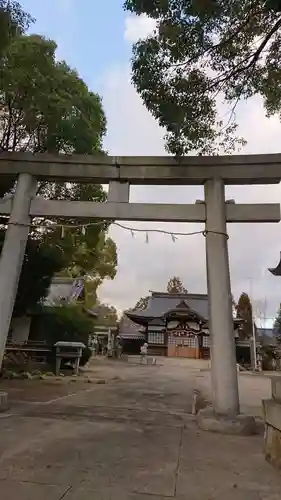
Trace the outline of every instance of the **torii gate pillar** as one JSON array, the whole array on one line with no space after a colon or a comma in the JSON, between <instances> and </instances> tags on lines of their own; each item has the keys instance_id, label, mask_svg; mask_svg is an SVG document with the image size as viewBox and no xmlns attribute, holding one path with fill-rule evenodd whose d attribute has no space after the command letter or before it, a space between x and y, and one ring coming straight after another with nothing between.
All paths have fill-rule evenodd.
<instances>
[{"instance_id":1,"label":"torii gate pillar","mask_svg":"<svg viewBox=\"0 0 281 500\"><path fill-rule=\"evenodd\" d=\"M18 288L18 284L25 252L29 231L29 224L30 220L29 215L31 199L35 195L37 183L35 178L28 173L21 173L18 178L10 216L1 255L0 264L0 360L0 369L2 364L6 342Z\"/></svg>"},{"instance_id":2,"label":"torii gate pillar","mask_svg":"<svg viewBox=\"0 0 281 500\"><path fill-rule=\"evenodd\" d=\"M235 415L239 413L239 395L236 362L234 333L232 313L232 302L227 239L226 218L225 189L223 180L219 178L212 178L205 183L206 227L206 252L207 278L209 305L209 314L211 341L211 371L214 409L218 414Z\"/></svg>"}]
</instances>

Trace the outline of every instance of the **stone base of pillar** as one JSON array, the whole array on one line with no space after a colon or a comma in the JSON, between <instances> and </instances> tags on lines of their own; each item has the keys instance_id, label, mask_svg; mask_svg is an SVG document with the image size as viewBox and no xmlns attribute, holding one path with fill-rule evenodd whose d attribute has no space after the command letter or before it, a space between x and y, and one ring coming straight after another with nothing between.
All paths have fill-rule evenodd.
<instances>
[{"instance_id":1,"label":"stone base of pillar","mask_svg":"<svg viewBox=\"0 0 281 500\"><path fill-rule=\"evenodd\" d=\"M9 408L8 398L8 394L4 392L0 392L0 412L3 412L8 410Z\"/></svg>"},{"instance_id":2,"label":"stone base of pillar","mask_svg":"<svg viewBox=\"0 0 281 500\"><path fill-rule=\"evenodd\" d=\"M242 435L246 436L253 435L257 433L257 429L256 424L254 417L241 414L239 414L234 417L219 415L210 407L202 409L197 416L197 422L198 426L201 430L231 435Z\"/></svg>"},{"instance_id":3,"label":"stone base of pillar","mask_svg":"<svg viewBox=\"0 0 281 500\"><path fill-rule=\"evenodd\" d=\"M265 444L264 448L266 460L277 469L281 471L281 380L277 377L272 377L271 381L272 395L272 399L263 400L263 409L265 428Z\"/></svg>"},{"instance_id":4,"label":"stone base of pillar","mask_svg":"<svg viewBox=\"0 0 281 500\"><path fill-rule=\"evenodd\" d=\"M281 431L270 425L267 422L265 425L265 445L264 447L266 460L276 469L281 470Z\"/></svg>"}]
</instances>

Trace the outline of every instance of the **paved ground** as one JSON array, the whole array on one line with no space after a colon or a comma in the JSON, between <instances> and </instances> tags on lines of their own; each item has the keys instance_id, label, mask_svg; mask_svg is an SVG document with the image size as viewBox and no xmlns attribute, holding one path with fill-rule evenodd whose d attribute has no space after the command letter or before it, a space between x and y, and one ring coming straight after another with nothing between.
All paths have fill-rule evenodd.
<instances>
[{"instance_id":1,"label":"paved ground","mask_svg":"<svg viewBox=\"0 0 281 500\"><path fill-rule=\"evenodd\" d=\"M209 372L199 372L199 364L178 360L164 360L162 366L142 366L132 363L98 363L89 375L94 381L88 384L63 382L65 386L73 385L75 396L67 391L50 400L21 399L21 404L13 403L10 414L2 414L0 420L0 498L4 500L63 500L163 500L169 498L196 500L281 500L281 476L265 462L263 455L263 436L259 435L249 438L237 438L199 432L190 415L193 388L197 387L209 392ZM260 397L269 397L270 385L266 378L244 375L240 377L241 400L254 414L258 411ZM97 378L109 380L107 384L95 384Z\"/></svg>"}]
</instances>

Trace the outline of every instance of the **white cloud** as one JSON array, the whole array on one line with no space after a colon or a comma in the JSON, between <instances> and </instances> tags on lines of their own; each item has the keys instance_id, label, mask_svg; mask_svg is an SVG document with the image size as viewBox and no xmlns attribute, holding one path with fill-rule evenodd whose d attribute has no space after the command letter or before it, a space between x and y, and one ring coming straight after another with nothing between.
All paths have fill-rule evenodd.
<instances>
[{"instance_id":1,"label":"white cloud","mask_svg":"<svg viewBox=\"0 0 281 500\"><path fill-rule=\"evenodd\" d=\"M128 15L125 19L125 29L124 36L125 40L131 43L134 43L141 39L145 38L151 34L154 30L156 26L155 20L150 18L143 14L139 16L133 15Z\"/></svg>"},{"instance_id":2,"label":"white cloud","mask_svg":"<svg viewBox=\"0 0 281 500\"><path fill-rule=\"evenodd\" d=\"M175 244L169 236L149 232L149 244L145 243L145 233L137 233L133 239L130 233L113 226L110 231L118 246L119 263L117 276L114 281L104 283L100 291L103 299L114 304L120 309L132 307L140 296L147 295L149 290L164 290L170 276L179 275L190 292L206 292L205 242L202 235L179 238ZM145 108L130 81L130 65L117 65L104 75L102 92L108 123L108 132L105 145L110 153L117 156L128 155L165 155L164 132ZM267 269L278 263L280 249L280 225L272 224L233 224L228 227L232 288L235 297L244 291L250 293L261 310L261 304L267 303L267 310L262 306L264 316L273 316L281 299L279 279L270 275ZM249 142L242 153L270 153L279 151L281 128L279 120L275 118L269 120L265 118L261 101L256 98L238 105L237 116L241 134ZM174 186L150 187L136 186L131 188L131 201L141 202L192 203L199 198L203 199L203 188ZM230 187L226 188L226 196L245 203L258 202L280 202L281 189L279 185L272 186L252 186ZM155 27L155 22L144 16L128 16L125 21L125 39L132 43L150 34ZM190 232L204 229L199 224L136 223L127 224L139 228Z\"/></svg>"},{"instance_id":3,"label":"white cloud","mask_svg":"<svg viewBox=\"0 0 281 500\"><path fill-rule=\"evenodd\" d=\"M204 237L200 235L180 238L174 244L169 236L149 234L149 244L145 244L145 234L141 233L132 238L131 233L112 226L111 232L118 246L119 264L117 278L112 282L105 282L101 288L101 295L104 300L114 304L120 309L132 307L139 297L147 294L149 290L164 290L169 277L175 275L181 276L186 287L193 292L206 292L205 249ZM116 67L105 75L102 94L108 121L108 133L105 146L113 155L165 155L163 132L146 110L131 84L129 67ZM233 293L237 296L243 291L252 292L254 300L262 304L267 300L266 316L273 316L281 298L280 289L280 280L271 276L266 269L278 263L280 249L280 225L272 224L232 224L229 228L230 239L229 244ZM241 132L249 141L243 153L264 153L277 152L279 148L281 129L279 121L275 119L266 120L259 98L240 105L238 115ZM163 202L190 203L203 196L202 187L146 187L136 186L131 189L131 201L146 202ZM279 185L272 186L247 186L227 188L227 196L233 198L238 202L280 202L281 190ZM127 225L142 228L161 228L173 231L180 230L187 232L202 229L198 224L131 223Z\"/></svg>"}]
</instances>

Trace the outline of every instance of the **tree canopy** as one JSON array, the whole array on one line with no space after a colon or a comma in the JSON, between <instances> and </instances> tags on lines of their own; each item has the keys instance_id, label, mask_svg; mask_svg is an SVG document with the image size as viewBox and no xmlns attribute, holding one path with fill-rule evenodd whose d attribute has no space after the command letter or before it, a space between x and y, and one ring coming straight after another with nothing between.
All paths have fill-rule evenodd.
<instances>
[{"instance_id":1,"label":"tree canopy","mask_svg":"<svg viewBox=\"0 0 281 500\"><path fill-rule=\"evenodd\" d=\"M16 36L23 33L29 26L32 21L31 16L24 12L21 6L17 1L11 0L0 0L0 65L2 62L3 52L9 44L12 39Z\"/></svg>"},{"instance_id":2,"label":"tree canopy","mask_svg":"<svg viewBox=\"0 0 281 500\"><path fill-rule=\"evenodd\" d=\"M103 138L106 131L106 121L100 97L89 90L76 71L72 70L64 61L57 61L55 55L57 46L55 42L36 35L27 36L23 35L13 38L4 53L5 57L0 69L0 151L29 151L33 153L41 152L90 154L101 151ZM62 184L57 184L52 191L52 196L61 197L63 192Z\"/></svg>"},{"instance_id":3,"label":"tree canopy","mask_svg":"<svg viewBox=\"0 0 281 500\"><path fill-rule=\"evenodd\" d=\"M263 100L267 115L280 114L281 108L281 5L279 0L125 0L125 9L138 15L145 14L155 20L156 26L153 34L135 44L133 51L133 83L148 109L167 131L167 149L175 155L185 154L192 150L204 154L216 153L222 149L229 152L244 141L236 137L235 108L240 99L246 99L259 94ZM223 120L218 103L224 101L229 107L229 116Z\"/></svg>"},{"instance_id":4,"label":"tree canopy","mask_svg":"<svg viewBox=\"0 0 281 500\"><path fill-rule=\"evenodd\" d=\"M107 304L101 303L99 299L96 304L96 307L98 315L96 322L97 325L107 327L116 327L118 323L118 316L117 311L115 307Z\"/></svg>"},{"instance_id":5,"label":"tree canopy","mask_svg":"<svg viewBox=\"0 0 281 500\"><path fill-rule=\"evenodd\" d=\"M281 342L281 304L280 304L277 312L273 326L273 331L279 343Z\"/></svg>"},{"instance_id":6,"label":"tree canopy","mask_svg":"<svg viewBox=\"0 0 281 500\"><path fill-rule=\"evenodd\" d=\"M167 285L167 292L171 294L186 294L189 292L188 291L184 286L180 277L176 276L175 276L171 278L170 278Z\"/></svg>"},{"instance_id":7,"label":"tree canopy","mask_svg":"<svg viewBox=\"0 0 281 500\"><path fill-rule=\"evenodd\" d=\"M58 245L63 250L65 258L66 266L60 273L61 276L75 277L82 276L88 276L92 284L97 288L105 278L111 279L115 278L117 266L117 251L115 242L106 234L111 223L104 221L96 221L92 226L93 220L75 218L66 220L58 218L51 220L57 224L68 224L63 233L60 226L45 232L42 236L46 244L53 247ZM85 184L75 184L71 185L67 184L59 185L48 185L44 187L44 196L50 199L58 199L100 202L106 201L106 194L101 185ZM77 225L82 225L78 229Z\"/></svg>"},{"instance_id":8,"label":"tree canopy","mask_svg":"<svg viewBox=\"0 0 281 500\"><path fill-rule=\"evenodd\" d=\"M243 324L242 324L239 332L242 340L247 339L252 337L253 333L253 313L252 306L250 298L247 293L243 292L240 296L237 303L236 308L236 314L237 318L243 319Z\"/></svg>"},{"instance_id":9,"label":"tree canopy","mask_svg":"<svg viewBox=\"0 0 281 500\"><path fill-rule=\"evenodd\" d=\"M19 28L2 48L2 57L0 65L0 151L28 151L34 153L48 152L53 153L103 154L102 144L106 129L106 120L100 96L90 91L85 83L74 70L69 67L65 61L58 61L56 57L56 43L38 35L27 35L23 33L31 18L23 13L23 18ZM116 273L117 261L117 254L115 242L107 235L110 223L105 221L94 221L76 218L67 220L56 218L51 221L39 219L33 222L42 226L40 229L34 229L30 236L30 240L34 239L43 251L43 246L51 254L59 249L63 256L62 265L54 272L68 276L90 276L97 288L104 278L113 279ZM37 194L47 199L102 202L106 201L107 195L101 185L88 184L43 182L39 184ZM0 196L10 192L13 187L9 179L1 177ZM64 231L63 238L60 225L71 226ZM42 265L37 275L45 273ZM51 227L47 230L41 228L47 224Z\"/></svg>"}]
</instances>

